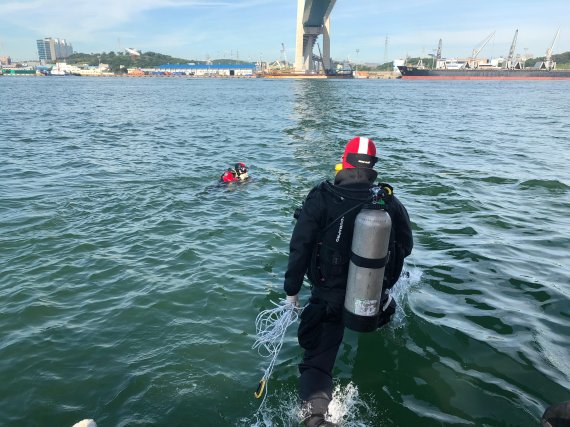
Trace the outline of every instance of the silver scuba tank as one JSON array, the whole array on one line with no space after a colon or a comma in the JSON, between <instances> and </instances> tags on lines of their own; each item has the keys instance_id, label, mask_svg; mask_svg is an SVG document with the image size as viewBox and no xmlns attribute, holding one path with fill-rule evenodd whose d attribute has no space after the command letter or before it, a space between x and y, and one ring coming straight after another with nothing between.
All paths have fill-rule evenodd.
<instances>
[{"instance_id":1,"label":"silver scuba tank","mask_svg":"<svg viewBox=\"0 0 570 427\"><path fill-rule=\"evenodd\" d=\"M388 213L383 208L383 200L379 203L374 202L362 209L355 220L348 275L343 317L345 326L357 332L368 332L376 330L380 311L380 302L382 294L384 271L389 255L389 241L391 229L391 219ZM380 189L372 188L376 198Z\"/></svg>"}]
</instances>

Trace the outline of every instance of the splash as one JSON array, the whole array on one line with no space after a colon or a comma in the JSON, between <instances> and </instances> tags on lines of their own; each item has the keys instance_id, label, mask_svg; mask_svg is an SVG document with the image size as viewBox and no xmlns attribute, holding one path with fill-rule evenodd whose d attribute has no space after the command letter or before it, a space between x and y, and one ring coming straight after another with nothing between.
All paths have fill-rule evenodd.
<instances>
[{"instance_id":1,"label":"splash","mask_svg":"<svg viewBox=\"0 0 570 427\"><path fill-rule=\"evenodd\" d=\"M406 314L404 308L407 302L407 297L412 290L420 283L423 273L419 268L411 267L403 271L398 282L390 291L390 295L393 297L397 304L396 311L390 323L391 329L398 329L405 325Z\"/></svg>"},{"instance_id":2,"label":"splash","mask_svg":"<svg viewBox=\"0 0 570 427\"><path fill-rule=\"evenodd\" d=\"M372 398L366 398L371 402L366 402L359 394L358 388L354 384L350 383L343 387L337 385L334 390L333 395L333 399L329 405L329 411L327 416L327 420L345 427L364 427L374 425L378 425L378 421L373 420L378 416L372 408L375 406Z\"/></svg>"},{"instance_id":3,"label":"splash","mask_svg":"<svg viewBox=\"0 0 570 427\"><path fill-rule=\"evenodd\" d=\"M373 399L367 396L361 397L357 388L352 382L344 386L337 384L333 392L333 396L326 419L345 427L361 427L382 425L377 419L378 415L372 408L376 406ZM277 402L276 406L271 406L268 402L264 403L250 419L245 418L240 420L239 426L246 427L296 427L311 413L308 407L300 404L296 393L280 390L273 394L272 402Z\"/></svg>"},{"instance_id":4,"label":"splash","mask_svg":"<svg viewBox=\"0 0 570 427\"><path fill-rule=\"evenodd\" d=\"M297 394L294 392L282 390L277 390L272 393L271 398L271 402L276 402L275 406L271 405L269 400L264 400L254 415L250 418L242 418L237 426L246 427L297 427L302 420L302 415Z\"/></svg>"}]
</instances>

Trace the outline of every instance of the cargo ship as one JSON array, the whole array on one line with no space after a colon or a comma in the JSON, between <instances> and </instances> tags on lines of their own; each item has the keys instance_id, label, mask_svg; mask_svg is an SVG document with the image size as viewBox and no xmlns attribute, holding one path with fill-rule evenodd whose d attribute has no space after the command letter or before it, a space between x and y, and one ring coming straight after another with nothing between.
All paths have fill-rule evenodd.
<instances>
[{"instance_id":1,"label":"cargo ship","mask_svg":"<svg viewBox=\"0 0 570 427\"><path fill-rule=\"evenodd\" d=\"M559 70L537 69L527 68L529 69L492 69L488 68L484 69L424 69L416 67L398 66L402 79L444 80L570 80L570 70Z\"/></svg>"},{"instance_id":2,"label":"cargo ship","mask_svg":"<svg viewBox=\"0 0 570 427\"><path fill-rule=\"evenodd\" d=\"M415 67L403 64L397 66L402 79L445 80L570 80L570 70L557 70L552 54L555 43L560 33L559 28L551 45L547 50L544 60L536 63L533 67L525 67L526 58L515 55L518 32L517 28L509 52L506 59L501 58L496 60L483 60L476 57L495 34L495 31L485 39L480 47L473 49L472 57L465 59L446 59L441 57L442 47L442 40L440 39L436 54L432 55L435 63L435 68L426 68L421 59Z\"/></svg>"}]
</instances>

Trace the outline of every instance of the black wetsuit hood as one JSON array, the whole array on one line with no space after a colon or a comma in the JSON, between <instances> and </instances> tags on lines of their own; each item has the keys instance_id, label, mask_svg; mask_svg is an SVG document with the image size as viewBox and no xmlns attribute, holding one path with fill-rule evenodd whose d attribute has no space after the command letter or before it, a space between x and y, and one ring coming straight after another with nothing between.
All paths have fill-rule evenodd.
<instances>
[{"instance_id":1,"label":"black wetsuit hood","mask_svg":"<svg viewBox=\"0 0 570 427\"><path fill-rule=\"evenodd\" d=\"M344 169L338 172L335 177L334 184L340 186L349 186L366 183L366 184L370 185L376 180L378 173L372 169L364 168L351 168L349 169Z\"/></svg>"}]
</instances>

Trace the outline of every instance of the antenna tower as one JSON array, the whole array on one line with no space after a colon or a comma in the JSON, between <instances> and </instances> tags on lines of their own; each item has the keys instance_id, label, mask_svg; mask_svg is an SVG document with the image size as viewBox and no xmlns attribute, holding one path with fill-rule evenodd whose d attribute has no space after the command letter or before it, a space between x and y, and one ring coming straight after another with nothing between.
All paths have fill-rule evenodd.
<instances>
[{"instance_id":1,"label":"antenna tower","mask_svg":"<svg viewBox=\"0 0 570 427\"><path fill-rule=\"evenodd\" d=\"M384 49L384 58L383 62L386 63L388 62L388 55L389 39L388 35L386 35Z\"/></svg>"}]
</instances>

